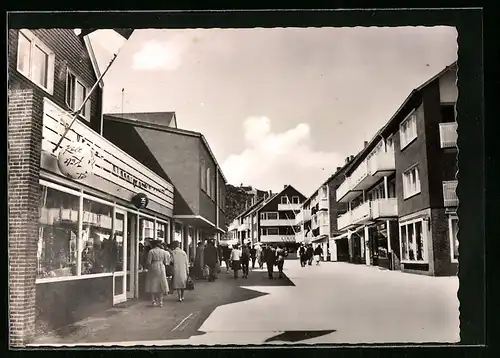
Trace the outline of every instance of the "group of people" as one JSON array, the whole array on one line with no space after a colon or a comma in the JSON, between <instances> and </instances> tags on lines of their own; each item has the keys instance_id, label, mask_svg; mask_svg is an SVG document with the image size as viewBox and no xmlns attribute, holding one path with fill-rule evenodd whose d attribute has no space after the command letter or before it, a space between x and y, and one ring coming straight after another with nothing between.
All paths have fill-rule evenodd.
<instances>
[{"instance_id":1,"label":"group of people","mask_svg":"<svg viewBox=\"0 0 500 358\"><path fill-rule=\"evenodd\" d=\"M322 245L317 245L314 249L312 244L301 244L298 251L300 262L302 267L305 267L307 265L311 266L313 261L313 259L316 263L316 265L320 265L321 258L323 255L323 250L321 246Z\"/></svg>"},{"instance_id":2,"label":"group of people","mask_svg":"<svg viewBox=\"0 0 500 358\"><path fill-rule=\"evenodd\" d=\"M163 299L166 294L170 294L176 290L179 303L184 300L184 293L186 289L190 275L189 268L189 260L187 254L181 249L178 241L173 241L170 245L159 240L145 239L141 263L143 267L147 268L146 285L146 292L151 293L152 305L162 307L163 305ZM170 289L168 279L172 280Z\"/></svg>"},{"instance_id":3,"label":"group of people","mask_svg":"<svg viewBox=\"0 0 500 358\"><path fill-rule=\"evenodd\" d=\"M239 271L242 270L242 277L247 280L249 273L250 261L252 269L254 269L257 262L259 269L263 269L264 263L266 264L269 279L274 279L274 267L277 266L278 270L279 278L283 278L283 270L285 258L288 254L287 250L281 245L264 245L236 244L231 248L227 247L221 248L221 265L224 261L226 268L226 272L233 271L233 275L236 280L239 276Z\"/></svg>"}]
</instances>

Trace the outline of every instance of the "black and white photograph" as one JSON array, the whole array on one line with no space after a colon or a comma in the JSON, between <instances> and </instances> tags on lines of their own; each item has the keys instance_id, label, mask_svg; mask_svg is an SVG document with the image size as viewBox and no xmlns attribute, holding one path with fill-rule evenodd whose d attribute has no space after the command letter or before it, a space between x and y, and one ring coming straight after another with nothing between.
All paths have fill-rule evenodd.
<instances>
[{"instance_id":1,"label":"black and white photograph","mask_svg":"<svg viewBox=\"0 0 500 358\"><path fill-rule=\"evenodd\" d=\"M361 26L218 28L136 28L123 22L120 28L86 28L85 24L52 28L17 27L8 29L8 150L9 346L15 348L43 347L178 346L365 344L460 343L458 167L457 122L459 34L454 26Z\"/></svg>"}]
</instances>

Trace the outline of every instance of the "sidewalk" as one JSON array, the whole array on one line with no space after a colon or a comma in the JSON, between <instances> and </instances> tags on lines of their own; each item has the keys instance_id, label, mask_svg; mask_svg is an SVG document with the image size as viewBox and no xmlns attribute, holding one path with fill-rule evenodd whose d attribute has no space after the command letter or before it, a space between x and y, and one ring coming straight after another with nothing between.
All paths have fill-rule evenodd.
<instances>
[{"instance_id":1,"label":"sidewalk","mask_svg":"<svg viewBox=\"0 0 500 358\"><path fill-rule=\"evenodd\" d=\"M218 306L252 299L267 294L256 290L251 287L280 286L293 286L292 282L286 278L271 280L267 279L267 271L256 269L250 272L248 279L239 278L235 280L232 273L227 273L223 267L219 279L214 282L200 281L195 281L195 291L186 291L184 302L180 303L176 300L177 295L170 295L165 298L163 307L152 307L149 301L132 300L64 328L37 338L32 345L75 344L88 344L121 342L121 344L140 342L172 340L184 340L204 333L197 330Z\"/></svg>"}]
</instances>

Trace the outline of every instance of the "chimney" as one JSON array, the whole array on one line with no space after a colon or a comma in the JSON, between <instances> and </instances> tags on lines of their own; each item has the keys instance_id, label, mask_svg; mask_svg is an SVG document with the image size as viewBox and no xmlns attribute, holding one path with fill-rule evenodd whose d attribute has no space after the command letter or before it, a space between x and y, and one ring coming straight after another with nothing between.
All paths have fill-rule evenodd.
<instances>
[{"instance_id":1,"label":"chimney","mask_svg":"<svg viewBox=\"0 0 500 358\"><path fill-rule=\"evenodd\" d=\"M337 172L341 170L341 167L337 167L336 170Z\"/></svg>"},{"instance_id":2,"label":"chimney","mask_svg":"<svg viewBox=\"0 0 500 358\"><path fill-rule=\"evenodd\" d=\"M346 164L349 163L350 159L350 157L346 157L345 162Z\"/></svg>"},{"instance_id":3,"label":"chimney","mask_svg":"<svg viewBox=\"0 0 500 358\"><path fill-rule=\"evenodd\" d=\"M350 157L350 161L352 161L354 159L354 155L351 155Z\"/></svg>"},{"instance_id":4,"label":"chimney","mask_svg":"<svg viewBox=\"0 0 500 358\"><path fill-rule=\"evenodd\" d=\"M364 141L364 148L366 148L368 144L368 141Z\"/></svg>"},{"instance_id":5,"label":"chimney","mask_svg":"<svg viewBox=\"0 0 500 358\"><path fill-rule=\"evenodd\" d=\"M284 190L285 188L289 185L284 185Z\"/></svg>"}]
</instances>

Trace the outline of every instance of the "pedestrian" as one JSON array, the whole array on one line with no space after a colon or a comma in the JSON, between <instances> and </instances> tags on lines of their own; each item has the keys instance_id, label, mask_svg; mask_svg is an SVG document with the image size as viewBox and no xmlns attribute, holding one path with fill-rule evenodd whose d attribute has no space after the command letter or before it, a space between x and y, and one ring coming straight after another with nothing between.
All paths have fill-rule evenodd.
<instances>
[{"instance_id":1,"label":"pedestrian","mask_svg":"<svg viewBox=\"0 0 500 358\"><path fill-rule=\"evenodd\" d=\"M255 267L256 258L257 252L255 245L253 245L250 250L250 255L252 263L252 269L256 268Z\"/></svg>"},{"instance_id":2,"label":"pedestrian","mask_svg":"<svg viewBox=\"0 0 500 358\"><path fill-rule=\"evenodd\" d=\"M305 267L306 266L307 258L306 253L306 249L304 245L305 244L301 244L300 248L299 249L299 256L301 267Z\"/></svg>"},{"instance_id":3,"label":"pedestrian","mask_svg":"<svg viewBox=\"0 0 500 358\"><path fill-rule=\"evenodd\" d=\"M309 267L310 266L312 265L313 256L314 252L312 244L309 244L306 250L306 255Z\"/></svg>"},{"instance_id":4,"label":"pedestrian","mask_svg":"<svg viewBox=\"0 0 500 358\"><path fill-rule=\"evenodd\" d=\"M265 247L259 247L258 253L259 267L261 269L263 269L263 267L265 259L264 255L265 253Z\"/></svg>"},{"instance_id":5,"label":"pedestrian","mask_svg":"<svg viewBox=\"0 0 500 358\"><path fill-rule=\"evenodd\" d=\"M199 279L203 278L204 258L204 246L202 241L198 242L195 255L194 274L195 279Z\"/></svg>"},{"instance_id":6,"label":"pedestrian","mask_svg":"<svg viewBox=\"0 0 500 358\"><path fill-rule=\"evenodd\" d=\"M230 246L227 246L223 248L223 257L224 263L226 267L226 273L229 273L230 267L231 267L230 262L230 257L231 251L229 247Z\"/></svg>"},{"instance_id":7,"label":"pedestrian","mask_svg":"<svg viewBox=\"0 0 500 358\"><path fill-rule=\"evenodd\" d=\"M283 278L283 270L286 253L286 252L282 245L279 245L278 249L276 251L276 256L277 266L279 274L279 276L278 276L280 279Z\"/></svg>"},{"instance_id":8,"label":"pedestrian","mask_svg":"<svg viewBox=\"0 0 500 358\"><path fill-rule=\"evenodd\" d=\"M244 244L242 245L241 256L241 263L243 275L243 278L246 279L248 278L249 267L250 255L250 251L248 247L249 246Z\"/></svg>"},{"instance_id":9,"label":"pedestrian","mask_svg":"<svg viewBox=\"0 0 500 358\"><path fill-rule=\"evenodd\" d=\"M179 247L179 241L174 241L172 247L173 245L173 252L172 252L174 272L173 277L173 289L177 291L178 297L178 301L181 302L184 300L184 293L189 275L189 263L187 254Z\"/></svg>"},{"instance_id":10,"label":"pedestrian","mask_svg":"<svg viewBox=\"0 0 500 358\"><path fill-rule=\"evenodd\" d=\"M314 258L316 262L316 265L318 265L320 264L321 256L323 255L323 251L321 245L317 245L314 251Z\"/></svg>"},{"instance_id":11,"label":"pedestrian","mask_svg":"<svg viewBox=\"0 0 500 358\"><path fill-rule=\"evenodd\" d=\"M216 275L216 267L219 259L218 255L218 251L214 244L213 240L209 240L207 245L204 250L204 264L209 267L208 281L211 282L215 281Z\"/></svg>"},{"instance_id":12,"label":"pedestrian","mask_svg":"<svg viewBox=\"0 0 500 358\"><path fill-rule=\"evenodd\" d=\"M232 265L232 269L234 273L234 279L238 279L238 272L241 268L241 258L242 252L239 248L238 244L236 244L232 250L230 256L231 263Z\"/></svg>"},{"instance_id":13,"label":"pedestrian","mask_svg":"<svg viewBox=\"0 0 500 358\"><path fill-rule=\"evenodd\" d=\"M268 273L268 278L272 280L274 278L273 276L274 266L276 263L276 253L274 248L270 245L268 245L265 250L264 256L264 260L265 260Z\"/></svg>"},{"instance_id":14,"label":"pedestrian","mask_svg":"<svg viewBox=\"0 0 500 358\"><path fill-rule=\"evenodd\" d=\"M147 260L147 266L148 268L146 284L146 292L151 293L152 301L152 306L163 306L163 298L165 294L169 292L169 291L166 273L166 266L170 264L171 258L167 251L163 250L160 246L160 240L153 240L150 242L151 248L148 253Z\"/></svg>"}]
</instances>

